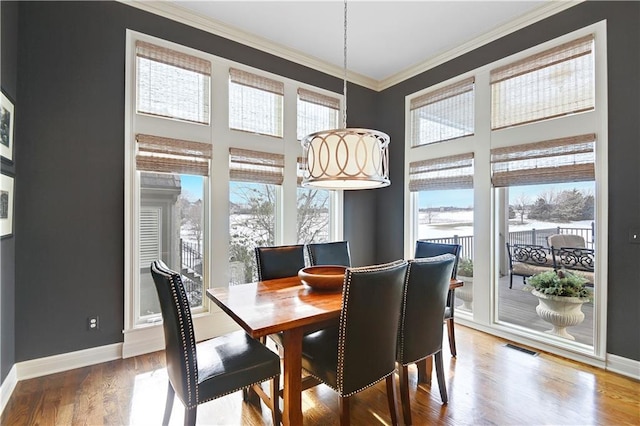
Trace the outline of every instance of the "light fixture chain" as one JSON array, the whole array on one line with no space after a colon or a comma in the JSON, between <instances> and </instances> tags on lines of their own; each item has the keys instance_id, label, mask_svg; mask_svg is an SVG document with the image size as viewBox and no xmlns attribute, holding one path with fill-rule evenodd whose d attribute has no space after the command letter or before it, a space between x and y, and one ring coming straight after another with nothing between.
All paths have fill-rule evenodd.
<instances>
[{"instance_id":1,"label":"light fixture chain","mask_svg":"<svg viewBox=\"0 0 640 426\"><path fill-rule=\"evenodd\" d=\"M344 99L343 112L342 123L342 127L346 129L347 127L347 0L345 0L344 3L344 59L343 57L344 65L343 93Z\"/></svg>"}]
</instances>

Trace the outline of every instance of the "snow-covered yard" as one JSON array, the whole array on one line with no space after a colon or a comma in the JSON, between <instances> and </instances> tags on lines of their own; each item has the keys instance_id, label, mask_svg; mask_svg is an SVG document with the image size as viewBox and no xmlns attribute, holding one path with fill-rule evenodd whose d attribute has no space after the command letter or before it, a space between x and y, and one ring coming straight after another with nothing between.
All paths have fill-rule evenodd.
<instances>
[{"instance_id":1,"label":"snow-covered yard","mask_svg":"<svg viewBox=\"0 0 640 426\"><path fill-rule=\"evenodd\" d=\"M419 238L444 238L456 235L460 237L469 236L473 235L473 210L458 210L456 211L446 211L431 213L431 223L429 223L428 213L420 213L419 222ZM547 229L559 227L564 228L578 228L591 229L592 220L586 220L561 223L557 222L548 222L537 220L529 220L526 216L522 224L519 218L509 220L509 232L528 231L534 229Z\"/></svg>"}]
</instances>

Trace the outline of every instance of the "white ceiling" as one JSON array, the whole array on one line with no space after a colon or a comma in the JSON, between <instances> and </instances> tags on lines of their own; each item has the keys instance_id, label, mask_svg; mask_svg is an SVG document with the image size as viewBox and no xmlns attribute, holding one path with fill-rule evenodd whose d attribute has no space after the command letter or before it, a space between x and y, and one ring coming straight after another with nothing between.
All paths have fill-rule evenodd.
<instances>
[{"instance_id":1,"label":"white ceiling","mask_svg":"<svg viewBox=\"0 0 640 426\"><path fill-rule=\"evenodd\" d=\"M436 64L439 57L441 62L519 28L531 22L564 9L576 3L556 0L512 1L374 1L350 0L348 4L348 67L351 80L372 87L389 86L385 82L396 82ZM162 15L180 15L182 21L265 50L307 65L311 65L339 76L343 67L344 3L338 0L316 1L179 1L161 2Z\"/></svg>"}]
</instances>

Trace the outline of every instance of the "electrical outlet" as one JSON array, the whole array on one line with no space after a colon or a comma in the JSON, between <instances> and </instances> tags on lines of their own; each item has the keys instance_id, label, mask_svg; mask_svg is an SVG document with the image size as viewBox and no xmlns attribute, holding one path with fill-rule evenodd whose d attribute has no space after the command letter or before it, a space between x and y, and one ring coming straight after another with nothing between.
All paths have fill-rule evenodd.
<instances>
[{"instance_id":1,"label":"electrical outlet","mask_svg":"<svg viewBox=\"0 0 640 426\"><path fill-rule=\"evenodd\" d=\"M91 331L100 329L99 328L99 317L97 316L93 316L95 317L89 317L88 320L88 329Z\"/></svg>"}]
</instances>

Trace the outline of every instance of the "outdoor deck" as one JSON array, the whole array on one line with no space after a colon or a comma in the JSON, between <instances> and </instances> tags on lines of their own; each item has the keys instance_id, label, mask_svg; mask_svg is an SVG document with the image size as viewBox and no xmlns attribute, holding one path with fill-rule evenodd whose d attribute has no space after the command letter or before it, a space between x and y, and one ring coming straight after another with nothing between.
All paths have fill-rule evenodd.
<instances>
[{"instance_id":1,"label":"outdoor deck","mask_svg":"<svg viewBox=\"0 0 640 426\"><path fill-rule=\"evenodd\" d=\"M513 288L509 290L509 277L505 276L500 279L499 290L499 320L539 331L551 330L551 325L540 318L537 314L535 310L539 300L529 292L523 290L523 283L521 277L514 277L513 282ZM582 324L567 329L568 332L575 337L576 341L582 343L589 345L593 345L593 303L587 303L582 306L582 311L585 315L585 319ZM456 306L462 305L462 301L458 297L456 300Z\"/></svg>"}]
</instances>

